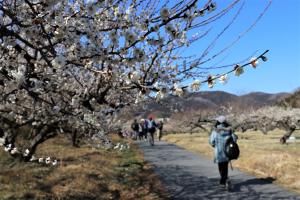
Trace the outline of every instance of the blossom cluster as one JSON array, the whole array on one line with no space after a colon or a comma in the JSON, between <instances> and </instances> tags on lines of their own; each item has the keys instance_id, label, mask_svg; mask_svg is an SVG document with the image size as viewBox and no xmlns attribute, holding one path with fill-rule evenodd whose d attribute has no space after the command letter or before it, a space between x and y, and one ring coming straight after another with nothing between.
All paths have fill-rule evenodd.
<instances>
[{"instance_id":1,"label":"blossom cluster","mask_svg":"<svg viewBox=\"0 0 300 200\"><path fill-rule=\"evenodd\" d=\"M125 144L117 143L113 148L114 150L123 151L127 149L130 149L130 145L129 144Z\"/></svg>"},{"instance_id":2,"label":"blossom cluster","mask_svg":"<svg viewBox=\"0 0 300 200\"><path fill-rule=\"evenodd\" d=\"M8 153L12 155L13 156L21 156L24 158L28 157L30 155L30 151L27 149L23 152L16 147L11 144L9 144L5 145L5 138L1 137L0 140L0 147L4 147L3 150ZM33 155L31 155L29 159L30 162L37 162L41 164L45 164L51 166L56 166L58 163L57 159L54 159L50 157L37 157Z\"/></svg>"},{"instance_id":3,"label":"blossom cluster","mask_svg":"<svg viewBox=\"0 0 300 200\"><path fill-rule=\"evenodd\" d=\"M261 108L257 110L253 110L252 112L242 113L237 115L233 114L230 114L226 117L228 117L229 121L233 122L238 125L241 124L255 124L257 127L266 131L275 129L275 128L287 130L291 127L295 127L296 129L300 129L300 109L298 108L286 108L278 106L267 106Z\"/></svg>"}]
</instances>

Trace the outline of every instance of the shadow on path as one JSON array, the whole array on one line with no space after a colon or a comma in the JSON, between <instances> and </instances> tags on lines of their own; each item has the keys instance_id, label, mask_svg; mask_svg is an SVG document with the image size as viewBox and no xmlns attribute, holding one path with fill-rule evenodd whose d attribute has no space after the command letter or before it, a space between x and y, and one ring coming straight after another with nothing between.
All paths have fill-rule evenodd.
<instances>
[{"instance_id":1,"label":"shadow on path","mask_svg":"<svg viewBox=\"0 0 300 200\"><path fill-rule=\"evenodd\" d=\"M285 190L271 183L275 180L271 178L260 179L243 173L235 169L229 172L230 179L232 184L232 188L230 192L228 192L218 184L219 178L217 167L212 161L188 151L175 145L162 141L160 142L156 142L155 146L150 146L145 142L136 142L144 152L145 159L151 163L154 167L155 172L159 175L162 181L171 194L171 200L189 200L212 199L238 199L242 200L247 199L251 200L262 199L295 199L300 200L300 196L291 192Z\"/></svg>"},{"instance_id":2,"label":"shadow on path","mask_svg":"<svg viewBox=\"0 0 300 200\"><path fill-rule=\"evenodd\" d=\"M237 192L241 191L241 188L244 187L251 187L251 185L256 185L256 186L260 185L271 184L277 179L275 179L272 177L269 177L265 178L254 178L246 180L246 181L234 184L232 190L233 192Z\"/></svg>"}]
</instances>

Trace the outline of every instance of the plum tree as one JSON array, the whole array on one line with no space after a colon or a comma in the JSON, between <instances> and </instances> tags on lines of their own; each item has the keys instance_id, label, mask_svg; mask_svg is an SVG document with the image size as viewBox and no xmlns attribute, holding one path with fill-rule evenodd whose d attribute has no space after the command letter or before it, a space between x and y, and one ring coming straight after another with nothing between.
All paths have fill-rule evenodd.
<instances>
[{"instance_id":1,"label":"plum tree","mask_svg":"<svg viewBox=\"0 0 300 200\"><path fill-rule=\"evenodd\" d=\"M199 80L203 75L209 73L209 69L200 68L206 63L218 56L231 47L232 43L211 57L207 55L221 36L232 24L241 11L243 4L238 0L231 1L223 8L216 10L216 3L209 0L205 2L197 0L162 1L150 0L66 0L62 1L54 0L1 0L0 5L0 105L0 117L1 125L5 132L7 143L13 144L16 137L23 133L19 131L23 127L29 127L32 131L29 137L26 156L29 159L36 149L37 145L60 132L68 132L73 133L74 137L79 133L90 135L97 132L108 133L117 124L113 122L115 112L126 106L135 104L153 97L160 99L169 94L182 95L188 88L179 84L190 82L190 90L197 91L202 83L208 82L209 87L213 87L214 82L219 78L221 82L225 82L227 73L218 75L210 75L203 80ZM232 19L201 54L194 56L184 56L180 50L187 48L193 43L206 37L210 30L208 26L230 12L236 6L238 10ZM242 73L242 63L237 63L228 67L235 67L228 72L235 72L236 76ZM251 61L252 66L256 66L258 59L267 59L263 54ZM200 35L195 32L207 28ZM261 17L270 4L269 3L258 19ZM254 27L256 21L249 28Z\"/></svg>"}]
</instances>

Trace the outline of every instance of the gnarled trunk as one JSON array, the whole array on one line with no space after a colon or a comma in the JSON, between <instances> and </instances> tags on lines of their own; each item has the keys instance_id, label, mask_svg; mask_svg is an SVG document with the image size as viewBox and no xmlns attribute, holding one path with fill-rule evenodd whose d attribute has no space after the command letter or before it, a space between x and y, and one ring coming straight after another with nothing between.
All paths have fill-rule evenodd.
<instances>
[{"instance_id":1,"label":"gnarled trunk","mask_svg":"<svg viewBox=\"0 0 300 200\"><path fill-rule=\"evenodd\" d=\"M28 148L29 152L29 154L25 157L25 161L28 161L32 156L35 152L37 148L38 145L42 143L46 140L50 138L55 136L56 134L55 129L56 129L54 125L53 124L51 125L47 125L40 127L36 129L34 129L34 133L35 137L31 140L30 145Z\"/></svg>"},{"instance_id":2,"label":"gnarled trunk","mask_svg":"<svg viewBox=\"0 0 300 200\"><path fill-rule=\"evenodd\" d=\"M286 144L287 139L291 136L296 129L296 127L294 126L293 126L289 127L289 128L285 134L280 138L280 143L282 144Z\"/></svg>"}]
</instances>

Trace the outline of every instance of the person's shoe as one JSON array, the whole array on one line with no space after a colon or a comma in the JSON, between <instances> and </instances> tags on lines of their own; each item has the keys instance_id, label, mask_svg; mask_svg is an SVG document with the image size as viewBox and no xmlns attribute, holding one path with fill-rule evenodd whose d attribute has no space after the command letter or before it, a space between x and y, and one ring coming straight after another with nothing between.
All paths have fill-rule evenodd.
<instances>
[{"instance_id":1,"label":"person's shoe","mask_svg":"<svg viewBox=\"0 0 300 200\"><path fill-rule=\"evenodd\" d=\"M228 191L232 190L231 189L231 183L228 179L225 184L225 189Z\"/></svg>"},{"instance_id":2,"label":"person's shoe","mask_svg":"<svg viewBox=\"0 0 300 200\"><path fill-rule=\"evenodd\" d=\"M222 190L226 190L226 185L222 183L219 183L219 188Z\"/></svg>"}]
</instances>

